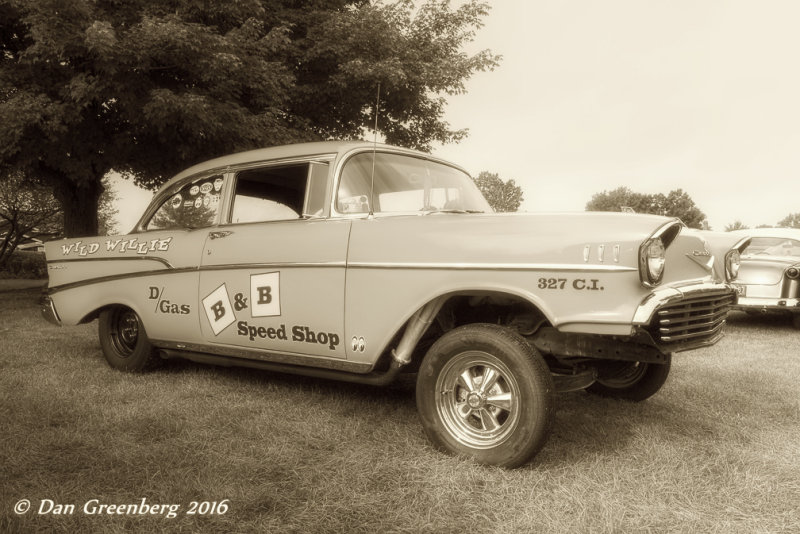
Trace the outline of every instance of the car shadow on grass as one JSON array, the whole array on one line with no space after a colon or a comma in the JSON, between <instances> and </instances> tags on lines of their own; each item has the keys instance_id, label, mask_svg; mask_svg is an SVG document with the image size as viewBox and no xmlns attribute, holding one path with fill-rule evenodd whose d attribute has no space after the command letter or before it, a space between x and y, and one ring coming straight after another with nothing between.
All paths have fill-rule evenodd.
<instances>
[{"instance_id":1,"label":"car shadow on grass","mask_svg":"<svg viewBox=\"0 0 800 534\"><path fill-rule=\"evenodd\" d=\"M630 446L631 439L643 432L642 428L651 429L654 417L663 409L655 399L640 404L602 398L582 392L556 394L556 413L551 436L544 448L527 466L533 468L565 465L580 461L594 462L600 456L614 456ZM415 385L416 374L401 375L396 382L386 387L378 387L286 374L231 367L215 367L177 359L169 361L157 372L175 374L201 372L211 368L218 380L244 386L276 388L289 394L299 393L304 397L313 396L318 399L348 399L344 408L340 402L323 403L314 410L330 410L330 417L359 416L357 407L365 405L379 406L378 410L401 415L403 421L416 421ZM424 432L420 426L410 431L422 437ZM432 447L426 447L426 454L438 455ZM675 420L686 420L686 414L682 414ZM351 407L354 413L347 413Z\"/></svg>"}]
</instances>

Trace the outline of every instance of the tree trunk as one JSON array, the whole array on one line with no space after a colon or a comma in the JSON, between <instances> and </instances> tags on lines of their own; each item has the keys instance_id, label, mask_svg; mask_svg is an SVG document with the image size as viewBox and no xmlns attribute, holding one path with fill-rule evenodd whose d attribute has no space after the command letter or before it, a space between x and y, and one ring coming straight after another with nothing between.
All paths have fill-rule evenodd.
<instances>
[{"instance_id":1,"label":"tree trunk","mask_svg":"<svg viewBox=\"0 0 800 534\"><path fill-rule=\"evenodd\" d=\"M84 182L77 184L64 175L54 188L54 193L63 208L64 220L64 237L85 237L98 235L98 213L99 197L103 191L102 176L98 177L93 182Z\"/></svg>"}]
</instances>

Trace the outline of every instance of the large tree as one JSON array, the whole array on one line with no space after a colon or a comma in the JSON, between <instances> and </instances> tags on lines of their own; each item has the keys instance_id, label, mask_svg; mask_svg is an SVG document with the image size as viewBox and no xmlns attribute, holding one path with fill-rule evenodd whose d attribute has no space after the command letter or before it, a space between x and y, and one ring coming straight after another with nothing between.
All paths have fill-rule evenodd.
<instances>
[{"instance_id":1,"label":"large tree","mask_svg":"<svg viewBox=\"0 0 800 534\"><path fill-rule=\"evenodd\" d=\"M0 0L0 165L34 176L49 186L63 206L66 236L94 235L98 230L96 217L103 176L114 169L150 189L187 165L229 152L296 141L360 137L374 122L377 88L380 84L378 128L388 142L425 149L432 143L459 140L466 131L453 129L443 119L445 96L464 91L464 82L476 71L493 68L499 58L484 50L471 56L463 51L487 12L487 5L472 0L452 9L447 1L430 0L420 6L409 0L387 4L365 0L239 0L235 2L199 2L195 0L39 0Z\"/></svg>"},{"instance_id":2,"label":"large tree","mask_svg":"<svg viewBox=\"0 0 800 534\"><path fill-rule=\"evenodd\" d=\"M483 171L474 179L475 183L495 212L513 212L518 210L523 200L523 193L521 187L516 185L515 181L511 179L504 181L500 178L498 174Z\"/></svg>"},{"instance_id":3,"label":"large tree","mask_svg":"<svg viewBox=\"0 0 800 534\"><path fill-rule=\"evenodd\" d=\"M648 194L636 193L626 187L620 187L611 191L605 191L595 194L585 207L586 211L623 211L623 208L630 208L637 213L655 214L680 218L687 226L695 228L702 228L706 216L694 203L690 196L681 189L672 190L666 195L661 193L655 194Z\"/></svg>"}]
</instances>

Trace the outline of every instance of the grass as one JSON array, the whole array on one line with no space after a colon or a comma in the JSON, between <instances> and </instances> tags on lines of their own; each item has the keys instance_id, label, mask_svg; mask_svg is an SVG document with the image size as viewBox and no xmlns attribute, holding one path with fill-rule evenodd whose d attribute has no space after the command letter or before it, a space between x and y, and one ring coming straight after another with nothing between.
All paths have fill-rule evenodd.
<instances>
[{"instance_id":1,"label":"grass","mask_svg":"<svg viewBox=\"0 0 800 534\"><path fill-rule=\"evenodd\" d=\"M381 389L244 370L171 362L160 370L139 376L110 370L100 353L95 324L65 328L54 327L38 317L35 288L0 291L0 463L3 483L0 492L0 532L194 532L201 531L256 532L796 532L800 522L800 358L797 354L799 334L786 319L732 314L726 337L714 347L676 355L665 389L645 403L629 404L576 393L559 395L556 427L546 446L530 465L512 471L475 465L432 449L417 422L412 380ZM138 504L144 498L148 504L179 504L178 516L85 515L81 507L93 498L107 504ZM185 515L191 501L229 501L225 515ZM76 506L73 515L36 514L43 499ZM32 510L20 516L12 510L21 499L31 500Z\"/></svg>"}]
</instances>

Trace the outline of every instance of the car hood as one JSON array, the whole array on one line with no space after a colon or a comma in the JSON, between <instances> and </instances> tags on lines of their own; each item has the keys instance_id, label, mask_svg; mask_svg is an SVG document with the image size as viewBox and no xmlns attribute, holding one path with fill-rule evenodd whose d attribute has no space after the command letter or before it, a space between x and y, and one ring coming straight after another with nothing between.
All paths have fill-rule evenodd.
<instances>
[{"instance_id":1,"label":"car hood","mask_svg":"<svg viewBox=\"0 0 800 534\"><path fill-rule=\"evenodd\" d=\"M388 255L398 255L410 260L410 256L437 256L454 259L475 251L481 251L486 257L501 261L530 260L534 258L548 258L568 256L574 260L584 261L583 254L585 246L609 245L625 243L635 244L637 254L639 244L656 230L675 219L655 216L593 212L579 213L552 213L467 214L440 212L426 215L378 216L372 221L376 234L386 236L379 248L385 248ZM417 247L398 247L394 235L402 238L412 237ZM424 244L436 244L442 253L432 250ZM611 248L607 250L610 259Z\"/></svg>"},{"instance_id":2,"label":"car hood","mask_svg":"<svg viewBox=\"0 0 800 534\"><path fill-rule=\"evenodd\" d=\"M357 263L371 261L431 264L495 264L600 265L606 268L624 266L638 270L638 254L641 243L664 225L679 224L677 220L659 216L593 212L577 213L549 213L477 214L435 213L427 215L380 216L374 219L354 221L354 231L370 245L351 248L348 261Z\"/></svg>"}]
</instances>

